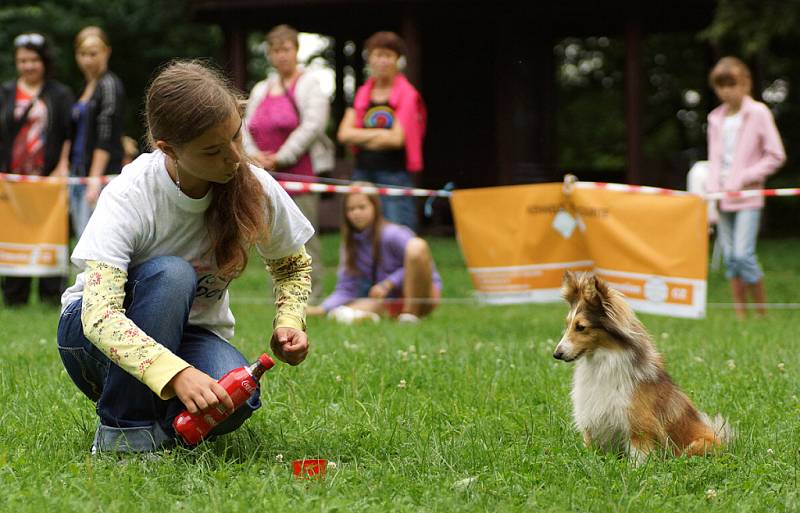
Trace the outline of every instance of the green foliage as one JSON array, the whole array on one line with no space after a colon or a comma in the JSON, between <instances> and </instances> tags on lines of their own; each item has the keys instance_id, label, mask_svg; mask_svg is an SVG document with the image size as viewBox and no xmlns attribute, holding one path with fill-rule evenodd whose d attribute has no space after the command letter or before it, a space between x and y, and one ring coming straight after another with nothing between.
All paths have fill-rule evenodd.
<instances>
[{"instance_id":1,"label":"green foliage","mask_svg":"<svg viewBox=\"0 0 800 513\"><path fill-rule=\"evenodd\" d=\"M800 1L764 0L757 2L745 0L719 0L713 21L707 29L699 34L701 40L709 42L719 55L734 54L746 59L754 73L754 94L760 98L768 88L781 81L789 91L785 100L770 105L776 117L776 121L787 151L788 161L782 170L768 181L768 187L796 187L800 181L800 166L794 152L800 141L800 98L795 91L800 84L800 67L797 60L797 54L800 49ZM771 231L778 233L796 233L796 221L800 216L800 198L790 198L779 203L772 203L767 205L767 221Z\"/></svg>"},{"instance_id":2,"label":"green foliage","mask_svg":"<svg viewBox=\"0 0 800 513\"><path fill-rule=\"evenodd\" d=\"M559 103L558 124L559 164L563 169L623 171L626 163L626 127L623 80L625 48L620 38L591 37L583 39L567 38L554 47L558 65ZM683 151L705 146L704 123L707 107L712 104L705 84L706 64L702 48L696 45L693 34L653 34L645 37L642 57L644 156L651 162L668 161ZM686 102L686 91L692 91L692 102ZM670 183L668 179L661 177L661 183ZM617 179L624 180L622 173Z\"/></svg>"},{"instance_id":3,"label":"green foliage","mask_svg":"<svg viewBox=\"0 0 800 513\"><path fill-rule=\"evenodd\" d=\"M573 172L590 169L597 170L619 170L625 167L625 123L623 87L624 48L620 40L604 37L591 37L586 39L568 38L561 41L554 48L557 64L557 74L559 86L559 108L557 130L559 145L559 167Z\"/></svg>"},{"instance_id":4,"label":"green foliage","mask_svg":"<svg viewBox=\"0 0 800 513\"><path fill-rule=\"evenodd\" d=\"M774 0L763 0L756 2L749 0L718 0L714 18L710 26L700 33L700 37L719 46L732 45L736 52L746 58L754 57L768 50L773 40L783 38L797 38L800 33L800 5L797 1Z\"/></svg>"},{"instance_id":5,"label":"green foliage","mask_svg":"<svg viewBox=\"0 0 800 513\"><path fill-rule=\"evenodd\" d=\"M153 457L88 455L96 418L91 403L77 391L63 371L54 345L58 312L37 306L15 311L0 308L0 323L3 327L0 383L0 511L119 512L158 511L227 512L273 511L368 512L472 511L545 512L626 511L669 512L798 511L798 381L800 342L796 334L796 311L772 310L768 320L735 321L723 275L709 276L709 318L699 321L642 315L668 363L669 372L703 411L723 413L739 430L739 439L720 455L706 458L669 458L656 455L641 466L584 448L571 423L570 389L572 368L550 356L563 326L564 304L485 307L474 304L444 304L418 327L383 321L380 325L344 326L313 318L308 326L313 348L308 360L294 369L281 364L264 376L263 406L239 431L193 450L176 449ZM233 308L238 320L235 344L250 358L265 348L271 317L263 270L255 257L244 276L232 284ZM798 302L800 240L763 241L760 248L772 302ZM430 242L445 283L444 298L466 297L471 286L455 240L436 239ZM321 456L337 463L324 480L308 482L291 478L292 459ZM338 240L334 235L322 238L330 290Z\"/></svg>"},{"instance_id":6,"label":"green foliage","mask_svg":"<svg viewBox=\"0 0 800 513\"><path fill-rule=\"evenodd\" d=\"M94 24L100 26L108 33L112 43L112 54L109 66L123 81L128 99L127 120L126 126L128 134L138 139L144 134L140 114L142 110L144 89L154 69L173 58L203 58L220 62L222 37L218 28L189 22L188 0L113 0L43 0L35 3L15 1L5 2L0 7L0 48L9 49L0 54L0 79L6 80L16 77L13 60L12 41L17 34L31 31L40 32L47 36L56 51L57 77L78 92L83 78L74 61L73 50L74 37L81 28Z\"/></svg>"}]
</instances>

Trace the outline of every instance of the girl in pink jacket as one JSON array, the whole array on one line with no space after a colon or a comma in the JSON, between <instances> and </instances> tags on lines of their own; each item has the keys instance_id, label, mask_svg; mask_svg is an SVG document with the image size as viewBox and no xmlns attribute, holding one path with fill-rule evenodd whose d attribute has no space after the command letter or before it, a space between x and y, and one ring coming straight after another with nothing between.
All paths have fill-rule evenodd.
<instances>
[{"instance_id":1,"label":"girl in pink jacket","mask_svg":"<svg viewBox=\"0 0 800 513\"><path fill-rule=\"evenodd\" d=\"M748 67L737 57L723 57L710 72L709 82L722 103L708 115L708 156L710 171L706 186L707 192L734 191L763 188L766 178L775 172L785 162L785 151L771 112L767 106L751 97L752 80ZM719 206L718 236L722 246L727 278L730 280L736 315L741 318L746 317L746 305L748 292L759 315L765 315L766 296L762 279L763 275L755 253L756 242L764 200L761 196L744 198L726 198L721 200Z\"/></svg>"}]
</instances>

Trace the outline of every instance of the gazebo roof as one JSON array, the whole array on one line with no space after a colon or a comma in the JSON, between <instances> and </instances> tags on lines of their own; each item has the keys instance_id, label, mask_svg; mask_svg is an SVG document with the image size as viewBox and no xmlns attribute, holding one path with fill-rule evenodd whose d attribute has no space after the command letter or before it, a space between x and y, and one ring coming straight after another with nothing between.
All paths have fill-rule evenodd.
<instances>
[{"instance_id":1,"label":"gazebo roof","mask_svg":"<svg viewBox=\"0 0 800 513\"><path fill-rule=\"evenodd\" d=\"M567 36L623 34L627 20L638 17L645 32L675 32L694 31L707 25L717 0L673 0L669 2L636 2L629 0L607 0L600 2L593 0L535 1L472 0L468 1L442 0L191 0L190 5L192 18L200 21L225 25L235 24L244 28L261 28L275 24L276 20L287 21L302 27L306 30L324 33L349 32L354 28L383 23L396 18L397 13L412 10L427 15L441 17L444 22L457 23L460 19L479 17L490 23L510 15L526 18L540 26L546 19L546 24L556 35Z\"/></svg>"}]
</instances>

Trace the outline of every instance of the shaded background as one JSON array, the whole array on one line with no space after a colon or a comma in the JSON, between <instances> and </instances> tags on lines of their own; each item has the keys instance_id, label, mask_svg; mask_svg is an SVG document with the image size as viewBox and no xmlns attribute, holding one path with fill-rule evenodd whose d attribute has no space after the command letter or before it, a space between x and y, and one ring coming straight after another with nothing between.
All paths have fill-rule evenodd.
<instances>
[{"instance_id":1,"label":"shaded background","mask_svg":"<svg viewBox=\"0 0 800 513\"><path fill-rule=\"evenodd\" d=\"M127 134L143 141L142 95L153 70L173 57L206 57L228 70L235 82L245 90L264 76L263 33L276 23L289 22L302 31L317 34L308 62L331 80L333 115L329 129L332 135L342 113L365 72L361 49L365 37L377 30L396 30L409 41L408 74L424 95L429 109L429 129L425 147L426 168L419 185L437 188L450 181L461 187L553 181L571 171L584 180L602 180L683 188L690 164L705 156L705 116L718 103L707 85L707 72L720 55L735 54L745 58L754 72L754 95L773 109L789 158L786 167L769 181L769 187L786 187L800 183L800 170L792 157L799 134L798 111L800 103L791 86L800 83L800 65L793 58L800 46L800 2L725 0L678 0L667 5L644 5L626 0L550 2L456 2L445 0L293 0L178 0L167 2L152 0L54 0L37 2L5 1L0 8L1 80L14 78L12 37L28 30L49 36L58 51L56 77L77 90L82 79L72 56L72 38L83 25L98 24L111 35L113 49L110 66L122 79L128 93ZM800 212L800 198L770 200L764 221L770 235L792 235ZM427 221L426 229L448 231L453 223L445 206ZM346 178L351 166L347 149L340 148L337 174Z\"/></svg>"}]
</instances>

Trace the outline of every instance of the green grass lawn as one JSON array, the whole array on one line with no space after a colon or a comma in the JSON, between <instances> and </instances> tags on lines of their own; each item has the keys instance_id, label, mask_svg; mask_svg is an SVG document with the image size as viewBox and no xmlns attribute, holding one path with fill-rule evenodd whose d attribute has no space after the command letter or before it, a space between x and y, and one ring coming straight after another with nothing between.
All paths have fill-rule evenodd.
<instances>
[{"instance_id":1,"label":"green grass lawn","mask_svg":"<svg viewBox=\"0 0 800 513\"><path fill-rule=\"evenodd\" d=\"M725 415L739 430L739 439L722 455L706 458L652 458L643 466L585 449L571 423L570 386L572 367L550 356L562 329L565 304L484 307L466 302L441 305L431 318L417 326L399 325L343 326L313 318L308 326L313 349L307 361L295 369L281 364L262 378L264 407L239 431L193 450L175 449L156 458L89 455L95 424L93 405L78 392L63 370L54 344L58 313L35 305L23 310L0 309L0 512L125 511L249 512L254 511L500 511L763 512L800 510L798 490L799 337L800 315L794 310L773 310L767 319L737 322L730 307L714 306L703 321L643 315L675 379L702 410ZM245 276L232 284L233 308L239 322L234 343L252 359L267 346L273 312L267 301L265 274L254 258ZM764 241L759 244L771 302L800 302L800 240ZM430 241L444 279L444 298L469 298L471 287L456 243L448 238ZM324 480L310 482L293 479L290 461L305 457L323 457L337 463ZM709 277L709 303L730 302L724 277L717 272ZM337 238L325 236L326 291L332 288Z\"/></svg>"}]
</instances>

